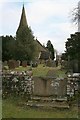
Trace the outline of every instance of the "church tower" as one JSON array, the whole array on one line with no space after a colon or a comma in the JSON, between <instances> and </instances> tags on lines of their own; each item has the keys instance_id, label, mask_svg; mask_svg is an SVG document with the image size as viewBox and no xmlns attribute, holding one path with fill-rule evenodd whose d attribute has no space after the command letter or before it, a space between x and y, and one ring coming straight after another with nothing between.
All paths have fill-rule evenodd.
<instances>
[{"instance_id":1,"label":"church tower","mask_svg":"<svg viewBox=\"0 0 80 120\"><path fill-rule=\"evenodd\" d=\"M19 26L16 33L17 35L17 31L18 32L20 28L24 27L28 27L26 16L25 12L24 3L23 5L22 12L20 21Z\"/></svg>"}]
</instances>

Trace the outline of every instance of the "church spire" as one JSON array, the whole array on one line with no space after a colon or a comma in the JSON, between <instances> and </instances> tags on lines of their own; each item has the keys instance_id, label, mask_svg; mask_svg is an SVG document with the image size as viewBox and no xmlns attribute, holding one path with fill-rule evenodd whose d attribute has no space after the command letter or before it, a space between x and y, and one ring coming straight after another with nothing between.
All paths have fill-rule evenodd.
<instances>
[{"instance_id":1,"label":"church spire","mask_svg":"<svg viewBox=\"0 0 80 120\"><path fill-rule=\"evenodd\" d=\"M28 25L27 22L25 11L24 4L23 5L22 12L20 21L19 28L22 26L27 26Z\"/></svg>"}]
</instances>

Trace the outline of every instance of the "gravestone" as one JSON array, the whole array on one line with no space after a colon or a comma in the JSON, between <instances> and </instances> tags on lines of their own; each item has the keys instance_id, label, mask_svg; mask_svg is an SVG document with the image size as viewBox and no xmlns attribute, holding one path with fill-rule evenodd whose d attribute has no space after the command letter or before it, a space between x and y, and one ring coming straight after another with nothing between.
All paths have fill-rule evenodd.
<instances>
[{"instance_id":1,"label":"gravestone","mask_svg":"<svg viewBox=\"0 0 80 120\"><path fill-rule=\"evenodd\" d=\"M22 61L22 65L23 67L27 67L27 61Z\"/></svg>"},{"instance_id":2,"label":"gravestone","mask_svg":"<svg viewBox=\"0 0 80 120\"><path fill-rule=\"evenodd\" d=\"M20 61L18 60L16 61L15 62L15 66L18 67L20 66Z\"/></svg>"},{"instance_id":3,"label":"gravestone","mask_svg":"<svg viewBox=\"0 0 80 120\"><path fill-rule=\"evenodd\" d=\"M10 60L9 59L8 64L9 69L15 69L16 66L15 61L16 60Z\"/></svg>"}]
</instances>

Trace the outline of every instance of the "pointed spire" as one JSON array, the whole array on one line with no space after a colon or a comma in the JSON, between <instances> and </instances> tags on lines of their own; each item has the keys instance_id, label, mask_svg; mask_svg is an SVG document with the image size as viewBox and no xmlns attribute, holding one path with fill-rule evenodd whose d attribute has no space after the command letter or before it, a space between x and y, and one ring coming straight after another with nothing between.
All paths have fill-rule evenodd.
<instances>
[{"instance_id":1,"label":"pointed spire","mask_svg":"<svg viewBox=\"0 0 80 120\"><path fill-rule=\"evenodd\" d=\"M28 25L27 22L25 11L24 4L23 2L23 5L21 17L19 27L22 26L27 26Z\"/></svg>"}]
</instances>

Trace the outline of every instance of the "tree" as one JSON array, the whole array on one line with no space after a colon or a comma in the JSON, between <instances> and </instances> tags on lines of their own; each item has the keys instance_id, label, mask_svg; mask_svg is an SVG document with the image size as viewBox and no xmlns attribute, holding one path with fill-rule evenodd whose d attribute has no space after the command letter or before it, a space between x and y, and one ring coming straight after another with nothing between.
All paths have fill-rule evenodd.
<instances>
[{"instance_id":1,"label":"tree","mask_svg":"<svg viewBox=\"0 0 80 120\"><path fill-rule=\"evenodd\" d=\"M66 53L65 53L68 59L69 56L70 58L70 60L77 60L78 62L78 67L79 71L77 72L80 72L80 32L76 32L75 34L71 34L71 38L68 38L66 44L65 43L66 49Z\"/></svg>"},{"instance_id":2,"label":"tree","mask_svg":"<svg viewBox=\"0 0 80 120\"><path fill-rule=\"evenodd\" d=\"M0 35L0 62L2 59L2 37Z\"/></svg>"},{"instance_id":3,"label":"tree","mask_svg":"<svg viewBox=\"0 0 80 120\"><path fill-rule=\"evenodd\" d=\"M77 25L78 23L78 22L80 19L80 2L78 2L78 7L75 8L72 12L73 19L72 17L73 23L74 21Z\"/></svg>"},{"instance_id":4,"label":"tree","mask_svg":"<svg viewBox=\"0 0 80 120\"><path fill-rule=\"evenodd\" d=\"M51 58L53 61L55 57L54 56L54 48L50 40L48 40L47 44L47 48L51 54Z\"/></svg>"},{"instance_id":5,"label":"tree","mask_svg":"<svg viewBox=\"0 0 80 120\"><path fill-rule=\"evenodd\" d=\"M76 32L78 33L72 34L71 33L71 38L68 38L66 44L66 51L67 57L68 55L71 56L71 59L76 59L74 58L78 59L80 55L80 40L79 36L80 38L80 33Z\"/></svg>"},{"instance_id":6,"label":"tree","mask_svg":"<svg viewBox=\"0 0 80 120\"><path fill-rule=\"evenodd\" d=\"M64 54L62 55L62 59L64 59L72 61L77 61L78 65L78 72L80 72L80 3L79 1L78 5L79 6L72 11L72 15L73 19L72 19L74 23L76 23L78 26L78 32L74 33L76 34L71 34L70 38L68 38L65 44L66 50ZM71 63L72 65L72 62Z\"/></svg>"},{"instance_id":7,"label":"tree","mask_svg":"<svg viewBox=\"0 0 80 120\"><path fill-rule=\"evenodd\" d=\"M30 61L31 60L34 58L35 47L34 38L33 34L30 27L28 27L26 16L25 11L24 5L23 5L21 17L20 21L19 26L16 33L16 59L21 60L21 61L24 60Z\"/></svg>"},{"instance_id":8,"label":"tree","mask_svg":"<svg viewBox=\"0 0 80 120\"><path fill-rule=\"evenodd\" d=\"M68 60L66 53L62 53L61 58L61 60Z\"/></svg>"},{"instance_id":9,"label":"tree","mask_svg":"<svg viewBox=\"0 0 80 120\"><path fill-rule=\"evenodd\" d=\"M4 36L6 37L2 36L2 61L9 60L10 59L14 59L15 57L15 39L11 36Z\"/></svg>"},{"instance_id":10,"label":"tree","mask_svg":"<svg viewBox=\"0 0 80 120\"><path fill-rule=\"evenodd\" d=\"M78 7L75 8L72 12L72 19L73 23L77 24L78 26L77 25L78 29L78 32L80 32L80 0L78 3Z\"/></svg>"},{"instance_id":11,"label":"tree","mask_svg":"<svg viewBox=\"0 0 80 120\"><path fill-rule=\"evenodd\" d=\"M28 26L21 26L17 32L16 35L16 59L20 60L23 61L21 60L25 60L29 61L33 59L34 57L35 48L34 37L31 30Z\"/></svg>"}]
</instances>

